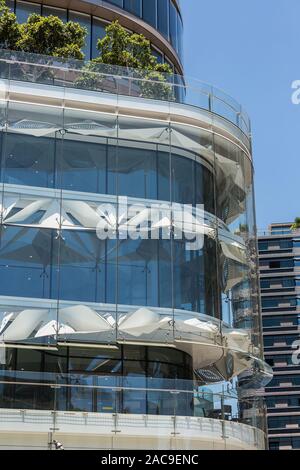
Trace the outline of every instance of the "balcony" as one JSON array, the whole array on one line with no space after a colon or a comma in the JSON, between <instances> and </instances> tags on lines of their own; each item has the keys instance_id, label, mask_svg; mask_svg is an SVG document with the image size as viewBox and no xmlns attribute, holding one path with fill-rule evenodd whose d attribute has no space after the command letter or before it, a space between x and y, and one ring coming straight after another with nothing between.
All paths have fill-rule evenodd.
<instances>
[{"instance_id":1,"label":"balcony","mask_svg":"<svg viewBox=\"0 0 300 470\"><path fill-rule=\"evenodd\" d=\"M43 383L39 374L16 372L12 383L13 374L2 375L0 385L2 392L2 408L0 412L0 448L8 449L16 445L20 448L49 449L54 438L62 443L66 449L99 449L99 441L101 449L149 449L153 448L174 449L263 449L265 444L264 439L264 421L262 399L239 399L236 390L219 393L190 381L136 378L130 377L96 377L71 374L67 376L45 374Z\"/></svg>"},{"instance_id":2,"label":"balcony","mask_svg":"<svg viewBox=\"0 0 300 470\"><path fill-rule=\"evenodd\" d=\"M198 116L201 109L203 119L206 125L211 125L211 116L214 115L214 123L221 128L224 135L233 138L245 147L250 158L251 150L251 127L248 115L237 102L223 91L197 80L171 74L166 75L160 74L160 78L149 78L149 73L137 70L102 64L94 65L92 71L86 69L86 62L75 60L67 60L25 53L4 50L0 50L0 79L12 81L23 82L23 89L26 84L34 83L41 86L52 86L65 89L72 88L81 92L88 101L86 92L99 92L108 95L104 99L108 105L109 95L119 96L121 105L121 97L132 97L144 101L149 112L154 111L155 106L164 103L164 107L157 110L161 112L175 113L179 117L183 110L182 106L187 106L191 109L189 113L190 121ZM26 92L17 87L14 93ZM136 107L137 114L141 106ZM170 107L165 108L167 102ZM2 94L6 90L2 88ZM126 106L126 99L123 104Z\"/></svg>"}]
</instances>

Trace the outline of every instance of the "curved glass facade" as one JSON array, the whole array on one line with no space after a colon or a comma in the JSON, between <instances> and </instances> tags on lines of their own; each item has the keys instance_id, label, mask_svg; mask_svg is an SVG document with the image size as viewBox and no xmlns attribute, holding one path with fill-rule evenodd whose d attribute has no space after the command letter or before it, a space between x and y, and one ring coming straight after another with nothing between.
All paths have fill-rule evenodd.
<instances>
[{"instance_id":1,"label":"curved glass facade","mask_svg":"<svg viewBox=\"0 0 300 470\"><path fill-rule=\"evenodd\" d=\"M252 164L245 148L210 130L173 121L167 123L152 115L151 119L106 112L22 103L10 99L2 108L4 125L1 137L2 220L0 243L0 295L4 298L29 298L33 309L34 299L51 303L50 310L46 305L25 333L12 334L14 330L7 319L7 302L2 310L4 326L1 331L4 340L36 341L43 343L57 337L44 327L56 312L64 318L73 305L91 305L95 315L106 316L105 309L109 307L115 326L111 322L108 337L111 342L117 336L131 334L117 329L123 314L137 315L140 308L151 309L150 319L161 319L166 334L164 343L172 337L191 339L197 332L189 323L189 318L222 320L227 327L246 328L251 334L251 343L260 348L260 325L258 312L256 266L256 246L252 182ZM90 341L100 341L102 327L94 336L91 316L91 333L84 339L83 326L77 325L73 312L69 332L63 327L65 341L75 337ZM201 243L195 235L180 232L177 217L185 207L190 208L190 215ZM99 236L98 226L112 223L112 237ZM137 214L151 211L154 218L136 221ZM159 339L162 331L149 329L151 340ZM133 226L138 235L124 237L124 226L128 233ZM13 314L14 322L27 313L19 310ZM123 197L131 208L123 213ZM180 332L181 322L185 322L184 333Z\"/></svg>"},{"instance_id":2,"label":"curved glass facade","mask_svg":"<svg viewBox=\"0 0 300 470\"><path fill-rule=\"evenodd\" d=\"M174 0L107 0L107 3L115 5L127 11L140 18L152 26L166 38L182 60L183 52L182 40L183 26L181 16ZM69 9L59 8L59 1L56 6L48 6L46 1L43 4L35 3L25 0L6 0L6 2L16 14L19 22L25 22L30 14L35 13L45 16L54 15L59 17L64 21L76 21L87 29L87 37L84 51L86 59L98 57L97 44L98 39L104 37L105 33L105 27L109 23L101 18ZM171 64L171 60L158 50L154 48L154 52L160 61L165 61ZM88 0L80 0L84 3L89 3Z\"/></svg>"},{"instance_id":3,"label":"curved glass facade","mask_svg":"<svg viewBox=\"0 0 300 470\"><path fill-rule=\"evenodd\" d=\"M53 409L55 400L55 409L64 411L107 412L134 414L173 415L175 409L177 414L183 416L192 416L194 411L193 400L193 379L192 359L185 353L167 348L123 346L115 350L83 349L74 347L62 348L58 351L47 351L6 349L6 368L0 367L0 408L14 409L19 408L39 410ZM55 398L52 388L41 384L57 384L58 377L61 386ZM184 392L172 396L168 390L177 388ZM10 382L12 378L21 384L15 385Z\"/></svg>"},{"instance_id":4,"label":"curved glass facade","mask_svg":"<svg viewBox=\"0 0 300 470\"><path fill-rule=\"evenodd\" d=\"M46 213L42 208L29 217L21 217L24 228L18 223L5 228L2 232L0 250L2 269L0 273L0 295L57 299L72 301L100 302L184 309L217 317L217 280L215 275L217 260L215 240L207 238L202 249L191 253L186 260L186 242L182 240L109 240L99 240L95 231L88 227L83 228L79 220L72 217L73 227L69 231L67 225L63 226L63 241L57 237L55 227L41 227L37 226ZM110 137L86 137L83 141L76 133L68 132L62 136L59 131L52 137L35 137L30 130L20 134L8 132L2 134L2 180L5 188L17 185L28 188L45 188L62 190L60 203L64 204L65 197L70 198L70 190L78 199L89 197L96 204L108 196L112 204L117 204L117 198L125 196L147 203L151 201L170 202L193 205L202 204L210 214L214 214L214 179L212 165L194 153L169 145ZM21 108L16 104L7 111L14 121L17 116L36 122L40 119L48 121L47 109ZM98 114L97 121L113 127L139 125L131 120L106 116L105 122ZM10 258L13 238L34 253L24 259L24 253ZM65 112L64 119L70 122L77 119L75 112ZM20 217L23 205L10 212L10 217ZM80 245L80 253L72 259L68 259L68 251L78 249ZM143 129L130 129L130 133L139 132L143 137ZM55 117L58 126L60 117ZM92 251L96 248L98 256Z\"/></svg>"},{"instance_id":5,"label":"curved glass facade","mask_svg":"<svg viewBox=\"0 0 300 470\"><path fill-rule=\"evenodd\" d=\"M244 387L260 386L268 373L262 359L261 330L258 299L253 173L249 139L235 115L229 118L208 108L186 104L179 98L189 93L160 93L174 84L155 82L156 88L145 88L142 78L113 75L111 69L102 69L100 89L81 90L78 80L85 72L77 66L63 70L56 62L45 72L45 62L34 64L31 55L25 68L2 53L0 64L1 81L0 96L0 341L2 345L0 386L1 408L97 413L134 414L222 418L225 397L207 399L201 387L227 382L245 372ZM262 418L250 399L239 409L237 396L229 406L231 418L252 424Z\"/></svg>"}]
</instances>

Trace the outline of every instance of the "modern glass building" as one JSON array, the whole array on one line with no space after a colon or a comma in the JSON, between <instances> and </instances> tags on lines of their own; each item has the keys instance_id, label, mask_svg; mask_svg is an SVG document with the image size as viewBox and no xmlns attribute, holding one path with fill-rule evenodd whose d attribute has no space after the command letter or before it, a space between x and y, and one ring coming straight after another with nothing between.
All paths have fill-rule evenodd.
<instances>
[{"instance_id":1,"label":"modern glass building","mask_svg":"<svg viewBox=\"0 0 300 470\"><path fill-rule=\"evenodd\" d=\"M262 233L259 239L260 269L265 355L266 360L274 369L274 378L265 389L265 394L268 411L268 433L270 449L275 450L291 449L300 450L300 361L297 352L300 348L299 336L300 314L300 232L291 230L292 223L271 224L268 232Z\"/></svg>"},{"instance_id":2,"label":"modern glass building","mask_svg":"<svg viewBox=\"0 0 300 470\"><path fill-rule=\"evenodd\" d=\"M0 205L0 447L5 448L51 448L54 436L68 448L260 449L265 447L264 407L255 390L266 384L271 377L270 367L263 361L261 321L259 297L250 123L246 113L236 101L212 86L173 75L160 82L147 80L138 72L102 66L95 74L98 79L86 84L84 62L67 63L50 58L2 51L0 55L1 168ZM177 1L104 2L95 1L66 1L65 19L78 19L83 15L91 26L91 44L97 36L93 29L95 18L108 21L116 17L130 29L143 32L180 73L181 14ZM34 9L45 13L65 3L50 1L42 3L12 2L18 16Z\"/></svg>"}]
</instances>

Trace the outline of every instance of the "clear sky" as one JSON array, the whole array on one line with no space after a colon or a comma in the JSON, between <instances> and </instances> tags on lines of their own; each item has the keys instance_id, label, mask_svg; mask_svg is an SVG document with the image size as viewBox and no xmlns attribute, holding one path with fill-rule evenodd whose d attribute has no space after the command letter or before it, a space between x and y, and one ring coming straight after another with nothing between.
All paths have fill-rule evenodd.
<instances>
[{"instance_id":1,"label":"clear sky","mask_svg":"<svg viewBox=\"0 0 300 470\"><path fill-rule=\"evenodd\" d=\"M292 92L291 83L295 80L300 80L300 0L181 0L185 26L184 34L185 50L184 62L186 75L197 78L221 88L239 101L248 112L252 121L256 193L257 223L259 229L266 228L269 223L290 221L300 214L300 105L293 105L291 99Z\"/></svg>"}]
</instances>

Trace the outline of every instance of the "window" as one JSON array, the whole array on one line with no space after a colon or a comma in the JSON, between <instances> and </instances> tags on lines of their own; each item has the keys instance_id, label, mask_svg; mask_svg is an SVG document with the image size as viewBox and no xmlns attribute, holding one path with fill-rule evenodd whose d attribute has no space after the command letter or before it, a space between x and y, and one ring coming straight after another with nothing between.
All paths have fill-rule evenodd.
<instances>
[{"instance_id":1,"label":"window","mask_svg":"<svg viewBox=\"0 0 300 470\"><path fill-rule=\"evenodd\" d=\"M279 300L275 299L262 299L262 307L265 308L277 307L280 300L279 298Z\"/></svg>"},{"instance_id":2,"label":"window","mask_svg":"<svg viewBox=\"0 0 300 470\"><path fill-rule=\"evenodd\" d=\"M10 9L11 12L14 12L15 6L15 0L6 0L6 4Z\"/></svg>"},{"instance_id":3,"label":"window","mask_svg":"<svg viewBox=\"0 0 300 470\"><path fill-rule=\"evenodd\" d=\"M124 0L124 9L130 12L139 17L141 16L141 0ZM153 3L148 0L148 3Z\"/></svg>"},{"instance_id":4,"label":"window","mask_svg":"<svg viewBox=\"0 0 300 470\"><path fill-rule=\"evenodd\" d=\"M300 316L298 315L292 315L294 316L289 315L285 315L283 316L274 316L269 318L267 317L263 318L263 326L266 327L271 327L282 326L283 324L287 324L292 326L296 326L300 325Z\"/></svg>"},{"instance_id":5,"label":"window","mask_svg":"<svg viewBox=\"0 0 300 470\"><path fill-rule=\"evenodd\" d=\"M262 307L265 308L269 308L273 307L275 308L281 306L281 305L293 307L297 306L299 303L300 299L299 299L295 297L280 297L276 298L266 298L262 299Z\"/></svg>"},{"instance_id":6,"label":"window","mask_svg":"<svg viewBox=\"0 0 300 470\"><path fill-rule=\"evenodd\" d=\"M158 63L164 63L164 57L162 53L153 48L152 49L152 53L157 59Z\"/></svg>"},{"instance_id":7,"label":"window","mask_svg":"<svg viewBox=\"0 0 300 470\"><path fill-rule=\"evenodd\" d=\"M283 278L277 277L279 278L263 279L260 280L260 284L262 289L267 289L271 288L274 289L282 287L282 288L286 288L286 289L295 287L295 280L292 278Z\"/></svg>"},{"instance_id":8,"label":"window","mask_svg":"<svg viewBox=\"0 0 300 470\"><path fill-rule=\"evenodd\" d=\"M287 288L296 286L295 285L295 281L292 279L283 279L282 282L282 287Z\"/></svg>"},{"instance_id":9,"label":"window","mask_svg":"<svg viewBox=\"0 0 300 470\"><path fill-rule=\"evenodd\" d=\"M43 16L49 16L51 15L56 16L66 23L67 20L67 10L59 8L51 7L44 5L43 4L42 12Z\"/></svg>"},{"instance_id":10,"label":"window","mask_svg":"<svg viewBox=\"0 0 300 470\"><path fill-rule=\"evenodd\" d=\"M287 416L283 417L269 417L268 419L268 423L269 429L279 429L286 428L287 425L291 425L294 424L299 426L300 424L300 417L298 416Z\"/></svg>"},{"instance_id":11,"label":"window","mask_svg":"<svg viewBox=\"0 0 300 470\"><path fill-rule=\"evenodd\" d=\"M115 5L121 7L119 8L123 8L123 0L105 0L109 2L107 3L111 3Z\"/></svg>"},{"instance_id":12,"label":"window","mask_svg":"<svg viewBox=\"0 0 300 470\"><path fill-rule=\"evenodd\" d=\"M281 267L281 262L279 261L270 261L269 263L269 267L272 269L279 268Z\"/></svg>"},{"instance_id":13,"label":"window","mask_svg":"<svg viewBox=\"0 0 300 470\"><path fill-rule=\"evenodd\" d=\"M33 3L24 2L24 1L17 0L16 7L16 14L18 22L22 23L27 21L29 15L33 13L41 14L41 5Z\"/></svg>"},{"instance_id":14,"label":"window","mask_svg":"<svg viewBox=\"0 0 300 470\"><path fill-rule=\"evenodd\" d=\"M264 339L264 343L266 347L272 347L277 344L281 344L291 346L295 340L296 341L299 337L296 335L286 335L282 334L281 336L265 336ZM300 380L300 375L299 378Z\"/></svg>"},{"instance_id":15,"label":"window","mask_svg":"<svg viewBox=\"0 0 300 470\"><path fill-rule=\"evenodd\" d=\"M152 145L150 144L147 150L147 144L145 144L143 149L139 148L126 147L119 146L118 151L117 185L119 195L126 196L155 199L156 198L157 184L156 166L157 164L157 155L156 151L152 150ZM112 173L114 169L111 167L116 164L111 159L108 163Z\"/></svg>"},{"instance_id":16,"label":"window","mask_svg":"<svg viewBox=\"0 0 300 470\"><path fill-rule=\"evenodd\" d=\"M280 248L283 249L288 249L293 248L293 244L292 240L281 240L280 243Z\"/></svg>"},{"instance_id":17,"label":"window","mask_svg":"<svg viewBox=\"0 0 300 470\"><path fill-rule=\"evenodd\" d=\"M267 251L268 249L268 242L264 241L259 241L258 243L258 247L260 251Z\"/></svg>"},{"instance_id":18,"label":"window","mask_svg":"<svg viewBox=\"0 0 300 470\"><path fill-rule=\"evenodd\" d=\"M90 192L106 194L106 170L107 146L103 144L92 143L87 141L73 140L71 134L67 134L67 136L58 147L60 151L60 166L59 170L62 189L86 192L88 188Z\"/></svg>"},{"instance_id":19,"label":"window","mask_svg":"<svg viewBox=\"0 0 300 470\"><path fill-rule=\"evenodd\" d=\"M157 27L157 0L153 0L151 1L147 0L143 0L143 10L142 15L144 20L155 28Z\"/></svg>"},{"instance_id":20,"label":"window","mask_svg":"<svg viewBox=\"0 0 300 470\"><path fill-rule=\"evenodd\" d=\"M178 44L178 51L179 57L183 58L183 27L182 20L179 14L177 14L177 26Z\"/></svg>"},{"instance_id":21,"label":"window","mask_svg":"<svg viewBox=\"0 0 300 470\"><path fill-rule=\"evenodd\" d=\"M293 259L284 259L282 260L275 260L269 261L269 268L272 269L290 268L294 267L294 263Z\"/></svg>"},{"instance_id":22,"label":"window","mask_svg":"<svg viewBox=\"0 0 300 470\"><path fill-rule=\"evenodd\" d=\"M4 176L4 182L12 184L18 184L41 187L54 187L54 170L55 138L38 137L22 134L7 133L5 137Z\"/></svg>"},{"instance_id":23,"label":"window","mask_svg":"<svg viewBox=\"0 0 300 470\"><path fill-rule=\"evenodd\" d=\"M87 32L86 38L85 40L86 42L84 47L82 51L85 55L85 59L89 59L91 54L91 19L90 15L86 15L78 12L70 11L69 14L69 20L71 21L78 22L82 27L86 28Z\"/></svg>"},{"instance_id":24,"label":"window","mask_svg":"<svg viewBox=\"0 0 300 470\"><path fill-rule=\"evenodd\" d=\"M106 33L105 29L108 25L96 17L93 17L92 24L92 58L94 58L98 57L99 53L98 48L97 49L98 40L104 38Z\"/></svg>"},{"instance_id":25,"label":"window","mask_svg":"<svg viewBox=\"0 0 300 470\"><path fill-rule=\"evenodd\" d=\"M288 396L281 396L280 398L270 397L272 398L267 398L267 405L269 408L273 408L281 405L286 405L289 407L300 407L300 397L298 396L290 396L286 395Z\"/></svg>"},{"instance_id":26,"label":"window","mask_svg":"<svg viewBox=\"0 0 300 470\"><path fill-rule=\"evenodd\" d=\"M188 158L172 155L172 164L171 168L172 176L172 202L176 202L182 204L194 204L194 196L195 192L194 185L194 161Z\"/></svg>"},{"instance_id":27,"label":"window","mask_svg":"<svg viewBox=\"0 0 300 470\"><path fill-rule=\"evenodd\" d=\"M169 0L158 0L158 30L167 38L169 38L169 30L168 26L169 22L168 18L169 8L168 9Z\"/></svg>"},{"instance_id":28,"label":"window","mask_svg":"<svg viewBox=\"0 0 300 470\"><path fill-rule=\"evenodd\" d=\"M268 358L266 358L266 360L267 364L269 364L272 368L274 365L274 359Z\"/></svg>"},{"instance_id":29,"label":"window","mask_svg":"<svg viewBox=\"0 0 300 470\"><path fill-rule=\"evenodd\" d=\"M178 48L178 44L177 25L177 10L175 6L171 0L170 3L170 8L169 12L170 18L170 41L175 50L179 49Z\"/></svg>"},{"instance_id":30,"label":"window","mask_svg":"<svg viewBox=\"0 0 300 470\"><path fill-rule=\"evenodd\" d=\"M40 230L33 228L7 227L2 233L2 238L0 254L1 259L0 272L0 294L10 296L42 298L50 298L51 273L54 265L57 265L57 259L53 254L57 247L57 239L55 231L46 229ZM58 294L54 285L53 288L53 298L57 298ZM55 247L54 251L48 247Z\"/></svg>"}]
</instances>

